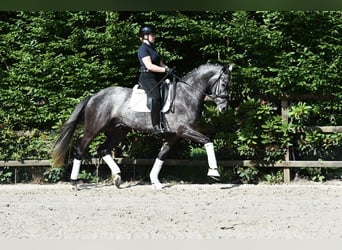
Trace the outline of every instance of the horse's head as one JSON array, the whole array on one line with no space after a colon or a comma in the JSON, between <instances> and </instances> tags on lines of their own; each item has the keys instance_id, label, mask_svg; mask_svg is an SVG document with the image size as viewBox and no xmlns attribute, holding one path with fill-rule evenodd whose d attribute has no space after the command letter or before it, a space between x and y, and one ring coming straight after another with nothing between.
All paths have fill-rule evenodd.
<instances>
[{"instance_id":1,"label":"horse's head","mask_svg":"<svg viewBox=\"0 0 342 250\"><path fill-rule=\"evenodd\" d=\"M228 102L228 88L231 81L231 72L233 68L233 64L229 65L230 66L217 67L217 72L211 77L209 81L208 92L209 92L208 96L212 98L216 104L219 111L221 112L225 112L227 108Z\"/></svg>"}]
</instances>

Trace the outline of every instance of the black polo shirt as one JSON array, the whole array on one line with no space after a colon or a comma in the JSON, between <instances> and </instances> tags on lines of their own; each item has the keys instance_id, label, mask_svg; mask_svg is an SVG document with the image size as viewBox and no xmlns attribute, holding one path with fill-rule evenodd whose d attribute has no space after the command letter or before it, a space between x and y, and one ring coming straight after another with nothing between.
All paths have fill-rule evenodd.
<instances>
[{"instance_id":1,"label":"black polo shirt","mask_svg":"<svg viewBox=\"0 0 342 250\"><path fill-rule=\"evenodd\" d=\"M160 66L160 57L155 48L143 42L139 48L138 51L138 58L141 66L141 70L147 70L147 69L143 63L141 59L147 56L150 56L153 64Z\"/></svg>"}]
</instances>

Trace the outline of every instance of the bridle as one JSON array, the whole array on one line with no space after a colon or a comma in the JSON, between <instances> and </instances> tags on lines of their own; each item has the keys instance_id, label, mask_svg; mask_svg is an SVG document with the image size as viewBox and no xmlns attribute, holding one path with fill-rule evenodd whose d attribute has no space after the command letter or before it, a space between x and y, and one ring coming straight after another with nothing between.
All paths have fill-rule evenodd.
<instances>
[{"instance_id":1,"label":"bridle","mask_svg":"<svg viewBox=\"0 0 342 250\"><path fill-rule=\"evenodd\" d=\"M227 92L226 90L227 94L221 94L222 90L220 89L220 85L221 79L224 74L226 74L228 75L228 79L227 86L228 88L228 84L231 80L231 77L229 73L231 72L233 65L230 65L228 69L226 65L224 66L223 66L220 72L220 74L216 81L211 85L211 90L214 88L214 91L210 91L212 92L211 93L207 93L194 89L195 91L199 91L202 95L207 96L213 99L221 98L222 99L226 99L229 97L228 93L228 89ZM172 76L180 82L192 87L193 88L190 84L183 80L182 79L182 78L178 76L173 73L169 74L166 74L163 79L160 80L159 83L166 79L167 76L170 75ZM174 91L176 87L176 84L174 84Z\"/></svg>"},{"instance_id":2,"label":"bridle","mask_svg":"<svg viewBox=\"0 0 342 250\"><path fill-rule=\"evenodd\" d=\"M224 74L228 74L228 79L227 86L228 88L228 84L230 81L230 77L229 72L226 66L222 66L224 67L222 68L219 76L217 80L212 84L211 89L211 90L215 89L209 94L205 94L209 97L213 99L220 98L224 99L228 98L228 94L221 94L222 90L220 88L220 83L222 79L221 79ZM229 92L227 91L226 91L227 93Z\"/></svg>"}]
</instances>

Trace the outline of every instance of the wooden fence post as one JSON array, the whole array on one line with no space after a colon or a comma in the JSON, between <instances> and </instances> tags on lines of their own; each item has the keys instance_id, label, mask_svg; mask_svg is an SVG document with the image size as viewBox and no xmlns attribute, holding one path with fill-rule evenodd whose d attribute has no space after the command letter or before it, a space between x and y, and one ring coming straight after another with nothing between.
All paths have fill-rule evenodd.
<instances>
[{"instance_id":1,"label":"wooden fence post","mask_svg":"<svg viewBox=\"0 0 342 250\"><path fill-rule=\"evenodd\" d=\"M288 123L288 100L281 99L281 110L282 120L286 123ZM284 180L285 183L289 183L290 181L290 168L286 168L286 166L283 170ZM290 156L289 149L288 147L285 156L285 161L289 161L290 160Z\"/></svg>"}]
</instances>

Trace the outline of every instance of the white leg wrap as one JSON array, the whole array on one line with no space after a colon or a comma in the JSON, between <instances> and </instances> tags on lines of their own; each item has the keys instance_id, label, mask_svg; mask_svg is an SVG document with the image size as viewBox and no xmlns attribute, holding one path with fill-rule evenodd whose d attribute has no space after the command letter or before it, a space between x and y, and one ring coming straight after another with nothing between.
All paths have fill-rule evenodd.
<instances>
[{"instance_id":1,"label":"white leg wrap","mask_svg":"<svg viewBox=\"0 0 342 250\"><path fill-rule=\"evenodd\" d=\"M154 164L150 173L150 177L151 183L152 184L154 188L158 189L162 189L163 187L161 183L160 182L158 177L161 169L163 165L164 161L162 161L159 159L157 157L154 163Z\"/></svg>"},{"instance_id":2,"label":"white leg wrap","mask_svg":"<svg viewBox=\"0 0 342 250\"><path fill-rule=\"evenodd\" d=\"M210 168L215 169L217 168L217 163L215 154L214 150L214 146L213 143L208 143L204 145L207 153L208 163Z\"/></svg>"},{"instance_id":3,"label":"white leg wrap","mask_svg":"<svg viewBox=\"0 0 342 250\"><path fill-rule=\"evenodd\" d=\"M109 167L111 169L112 175L120 174L121 172L120 168L119 167L116 163L111 156L111 155L108 154L104 156L103 159Z\"/></svg>"},{"instance_id":4,"label":"white leg wrap","mask_svg":"<svg viewBox=\"0 0 342 250\"><path fill-rule=\"evenodd\" d=\"M73 164L71 175L70 179L73 180L77 180L78 178L79 172L80 170L81 160L74 159Z\"/></svg>"},{"instance_id":5,"label":"white leg wrap","mask_svg":"<svg viewBox=\"0 0 342 250\"><path fill-rule=\"evenodd\" d=\"M204 145L207 153L209 168L208 174L206 175L211 176L218 177L220 176L218 171L217 170L217 163L215 154L214 147L213 143L209 142L211 143L207 143Z\"/></svg>"}]
</instances>

